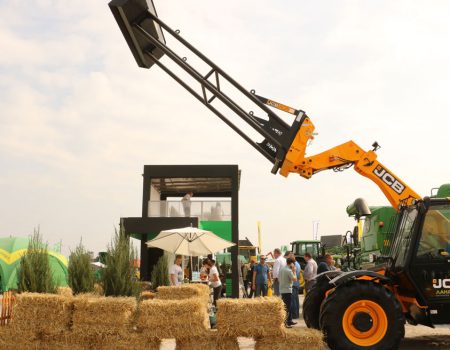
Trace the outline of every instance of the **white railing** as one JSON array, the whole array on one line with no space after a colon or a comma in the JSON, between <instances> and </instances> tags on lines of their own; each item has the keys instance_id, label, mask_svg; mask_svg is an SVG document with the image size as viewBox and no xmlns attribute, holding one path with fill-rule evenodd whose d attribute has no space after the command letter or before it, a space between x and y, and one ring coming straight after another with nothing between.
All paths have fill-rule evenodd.
<instances>
[{"instance_id":1,"label":"white railing","mask_svg":"<svg viewBox=\"0 0 450 350\"><path fill-rule=\"evenodd\" d=\"M149 201L149 206L148 213L149 217L183 217L188 216L193 217L197 217L201 220L208 221L231 221L231 201L221 201L209 200L196 201L192 200L187 204L179 200L167 200L165 201Z\"/></svg>"}]
</instances>

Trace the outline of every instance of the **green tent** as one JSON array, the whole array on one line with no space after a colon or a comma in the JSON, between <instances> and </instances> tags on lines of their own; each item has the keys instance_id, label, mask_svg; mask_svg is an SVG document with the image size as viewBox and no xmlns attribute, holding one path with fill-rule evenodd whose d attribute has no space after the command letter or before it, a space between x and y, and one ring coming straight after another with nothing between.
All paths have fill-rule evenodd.
<instances>
[{"instance_id":1,"label":"green tent","mask_svg":"<svg viewBox=\"0 0 450 350\"><path fill-rule=\"evenodd\" d=\"M17 271L20 264L20 259L27 251L29 241L29 237L9 237L7 238L0 238L0 289L4 291L17 288ZM59 286L67 286L67 269L68 263L67 258L59 253L49 250L48 252L50 265L55 283Z\"/></svg>"}]
</instances>

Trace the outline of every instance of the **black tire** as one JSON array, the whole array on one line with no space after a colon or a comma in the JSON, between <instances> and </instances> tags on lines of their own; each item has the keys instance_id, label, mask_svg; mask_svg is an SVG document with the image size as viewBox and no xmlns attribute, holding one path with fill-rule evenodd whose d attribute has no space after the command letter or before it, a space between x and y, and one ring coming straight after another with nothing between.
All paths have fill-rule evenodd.
<instances>
[{"instance_id":1,"label":"black tire","mask_svg":"<svg viewBox=\"0 0 450 350\"><path fill-rule=\"evenodd\" d=\"M400 341L404 336L404 325L405 321L401 305L393 294L387 289L381 285L370 281L354 281L338 287L326 298L322 306L320 317L320 325L330 349L335 350L391 350L398 349ZM361 310L356 307L357 303L365 303L372 306L372 314L368 312L354 311L352 318L350 310ZM372 336L369 341L370 331L379 330L378 336ZM356 338L351 339L352 333L356 328ZM368 345L371 340L377 342ZM346 329L343 324L347 324Z\"/></svg>"},{"instance_id":2,"label":"black tire","mask_svg":"<svg viewBox=\"0 0 450 350\"><path fill-rule=\"evenodd\" d=\"M329 278L319 278L317 282L306 295L303 304L302 312L304 320L308 328L320 329L319 323L320 311L321 306L323 301L325 297L325 293L333 287L329 283Z\"/></svg>"}]
</instances>

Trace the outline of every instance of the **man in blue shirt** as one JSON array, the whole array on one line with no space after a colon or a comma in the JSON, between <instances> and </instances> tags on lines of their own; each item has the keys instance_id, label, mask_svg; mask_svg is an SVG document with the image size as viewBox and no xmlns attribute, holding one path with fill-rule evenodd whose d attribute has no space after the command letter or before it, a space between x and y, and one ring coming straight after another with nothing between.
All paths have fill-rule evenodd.
<instances>
[{"instance_id":1,"label":"man in blue shirt","mask_svg":"<svg viewBox=\"0 0 450 350\"><path fill-rule=\"evenodd\" d=\"M290 258L294 261L296 274L296 281L293 282L292 289L291 311L292 317L294 319L298 319L299 317L299 310L300 306L299 301L300 279L301 267L297 260L296 262L295 256L292 252L288 251L284 255L285 259Z\"/></svg>"},{"instance_id":2,"label":"man in blue shirt","mask_svg":"<svg viewBox=\"0 0 450 350\"><path fill-rule=\"evenodd\" d=\"M260 255L260 263L254 266L252 288L255 292L255 297L263 296L267 296L268 288L268 281L272 281L269 272L269 268L265 261L266 259L264 255Z\"/></svg>"}]
</instances>

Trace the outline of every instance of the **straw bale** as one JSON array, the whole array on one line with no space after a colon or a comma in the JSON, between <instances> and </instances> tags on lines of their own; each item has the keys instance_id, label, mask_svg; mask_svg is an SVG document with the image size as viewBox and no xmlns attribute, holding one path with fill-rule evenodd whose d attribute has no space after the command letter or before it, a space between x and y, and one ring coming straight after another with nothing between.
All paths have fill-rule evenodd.
<instances>
[{"instance_id":1,"label":"straw bale","mask_svg":"<svg viewBox=\"0 0 450 350\"><path fill-rule=\"evenodd\" d=\"M67 337L55 340L48 340L30 339L26 337L18 337L17 332L11 332L10 326L0 327L0 349L8 349L27 350L31 349L48 350L89 350L94 348L97 350L160 350L161 341L153 339L146 339L140 333L133 332L119 336L113 335L109 335L100 342L96 340L94 336L88 338L76 336L71 333L66 333Z\"/></svg>"},{"instance_id":2,"label":"straw bale","mask_svg":"<svg viewBox=\"0 0 450 350\"><path fill-rule=\"evenodd\" d=\"M90 295L80 295L74 298L74 310L72 320L72 331L69 335L69 341L73 344L89 344L93 347L97 348L110 339L114 338L114 341L118 343L129 336L129 332L132 327L131 323L136 309L136 299L131 297L93 297Z\"/></svg>"},{"instance_id":3,"label":"straw bale","mask_svg":"<svg viewBox=\"0 0 450 350\"><path fill-rule=\"evenodd\" d=\"M103 286L101 284L95 283L94 286L94 290L93 294L99 295L102 296L105 294L104 291Z\"/></svg>"},{"instance_id":4,"label":"straw bale","mask_svg":"<svg viewBox=\"0 0 450 350\"><path fill-rule=\"evenodd\" d=\"M71 288L69 287L58 287L57 290L57 294L60 295L67 297L71 297L73 296L73 292Z\"/></svg>"},{"instance_id":5,"label":"straw bale","mask_svg":"<svg viewBox=\"0 0 450 350\"><path fill-rule=\"evenodd\" d=\"M239 344L237 338L229 337L219 337L216 330L208 330L203 336L199 337L194 337L186 339L176 339L176 346L175 350L197 350L201 349L208 350L239 350Z\"/></svg>"},{"instance_id":6,"label":"straw bale","mask_svg":"<svg viewBox=\"0 0 450 350\"><path fill-rule=\"evenodd\" d=\"M323 350L327 349L323 340L323 336L321 332L315 329L301 328L293 328L291 329L286 329L284 336L270 337L262 337L256 339L255 350L288 350L306 348L309 350Z\"/></svg>"},{"instance_id":7,"label":"straw bale","mask_svg":"<svg viewBox=\"0 0 450 350\"><path fill-rule=\"evenodd\" d=\"M11 321L9 332L12 337L25 338L29 341L40 340L57 340L64 336L64 332L68 331L70 327L73 304L73 298L54 294L25 293L14 296L16 298L13 311L13 317Z\"/></svg>"},{"instance_id":8,"label":"straw bale","mask_svg":"<svg viewBox=\"0 0 450 350\"><path fill-rule=\"evenodd\" d=\"M210 289L207 285L201 284L185 284L183 285L166 287L168 286L162 286L158 287L157 292L158 292L156 297L157 299L172 300L179 300L191 298L195 297L199 297L208 302L210 299Z\"/></svg>"},{"instance_id":9,"label":"straw bale","mask_svg":"<svg viewBox=\"0 0 450 350\"><path fill-rule=\"evenodd\" d=\"M160 300L156 299L143 301L140 305L137 315L137 329L148 339L154 338L159 339L171 338L184 339L191 337L201 337L209 328L209 318L204 300L200 298L192 298L180 300Z\"/></svg>"},{"instance_id":10,"label":"straw bale","mask_svg":"<svg viewBox=\"0 0 450 350\"><path fill-rule=\"evenodd\" d=\"M125 333L115 335L110 334L105 337L102 337L101 341L92 336L82 338L79 344L75 343L76 338L72 338L71 344L80 346L81 343L83 346L79 349L88 350L94 349L97 350L131 350L129 349L138 350L160 350L161 341L157 339L149 339L141 334L133 332Z\"/></svg>"},{"instance_id":11,"label":"straw bale","mask_svg":"<svg viewBox=\"0 0 450 350\"><path fill-rule=\"evenodd\" d=\"M149 339L139 333L130 333L124 337L114 337L116 336L109 337L100 345L102 346L95 348L101 350L112 350L110 349L119 350L131 350L129 349L138 350L159 350L161 345L161 340L157 339Z\"/></svg>"},{"instance_id":12,"label":"straw bale","mask_svg":"<svg viewBox=\"0 0 450 350\"><path fill-rule=\"evenodd\" d=\"M282 336L285 330L284 323L286 315L283 302L280 298L266 298L244 299L221 299L217 301L218 310L216 315L217 319L217 328L220 336L245 337Z\"/></svg>"},{"instance_id":13,"label":"straw bale","mask_svg":"<svg viewBox=\"0 0 450 350\"><path fill-rule=\"evenodd\" d=\"M148 291L145 291L141 292L140 300L141 298L141 300L145 300L154 299L156 297L156 293L155 293Z\"/></svg>"}]
</instances>

